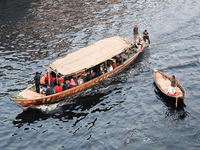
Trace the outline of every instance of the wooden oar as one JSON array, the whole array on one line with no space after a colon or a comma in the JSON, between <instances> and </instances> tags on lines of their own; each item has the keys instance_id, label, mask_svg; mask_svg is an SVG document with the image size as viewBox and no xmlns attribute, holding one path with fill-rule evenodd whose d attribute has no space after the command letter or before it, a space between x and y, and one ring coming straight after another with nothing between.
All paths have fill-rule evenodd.
<instances>
[{"instance_id":1,"label":"wooden oar","mask_svg":"<svg viewBox=\"0 0 200 150\"><path fill-rule=\"evenodd\" d=\"M175 89L176 95L176 109L177 107L178 101L177 88L177 84L176 87L176 91ZM175 84L176 82L176 73L175 75Z\"/></svg>"}]
</instances>

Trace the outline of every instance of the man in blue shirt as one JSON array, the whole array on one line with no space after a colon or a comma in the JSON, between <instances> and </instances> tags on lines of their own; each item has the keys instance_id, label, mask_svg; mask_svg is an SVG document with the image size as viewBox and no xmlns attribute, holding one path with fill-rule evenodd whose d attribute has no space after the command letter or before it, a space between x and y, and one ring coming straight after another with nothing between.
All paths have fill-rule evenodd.
<instances>
[{"instance_id":1,"label":"man in blue shirt","mask_svg":"<svg viewBox=\"0 0 200 150\"><path fill-rule=\"evenodd\" d=\"M46 95L50 95L55 94L55 93L52 87L49 86L51 85L47 85Z\"/></svg>"}]
</instances>

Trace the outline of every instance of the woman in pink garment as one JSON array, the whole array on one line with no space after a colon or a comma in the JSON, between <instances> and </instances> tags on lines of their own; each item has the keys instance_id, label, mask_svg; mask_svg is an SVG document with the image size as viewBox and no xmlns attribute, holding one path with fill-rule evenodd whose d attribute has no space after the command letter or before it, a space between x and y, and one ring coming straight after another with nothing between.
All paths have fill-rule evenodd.
<instances>
[{"instance_id":1,"label":"woman in pink garment","mask_svg":"<svg viewBox=\"0 0 200 150\"><path fill-rule=\"evenodd\" d=\"M76 82L75 84L74 79L71 79L68 89L72 88L76 86Z\"/></svg>"}]
</instances>

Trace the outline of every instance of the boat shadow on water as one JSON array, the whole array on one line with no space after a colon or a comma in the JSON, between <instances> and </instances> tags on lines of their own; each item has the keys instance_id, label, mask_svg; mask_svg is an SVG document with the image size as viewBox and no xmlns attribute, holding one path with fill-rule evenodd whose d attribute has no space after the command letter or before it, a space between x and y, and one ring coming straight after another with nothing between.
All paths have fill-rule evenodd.
<instances>
[{"instance_id":1,"label":"boat shadow on water","mask_svg":"<svg viewBox=\"0 0 200 150\"><path fill-rule=\"evenodd\" d=\"M105 91L93 94L92 95L90 91L88 96L88 93L83 94L79 94L79 96L73 96L69 99L63 100L63 101L52 104L45 104L37 106L29 107L25 108L22 113L18 114L13 122L14 126L18 127L19 128L23 126L24 124L28 124L35 123L40 121L49 119L50 118L57 119L62 122L69 122L70 120L74 120L74 122L72 126L75 126L78 122L82 120L90 113L94 113L97 111L104 111L104 112L108 111L117 105L121 104L120 103L114 104L116 105L111 105L106 103L102 103L103 108L101 107L94 108L97 104L101 103L107 96L109 94L114 90L118 90L121 88L115 89L109 89Z\"/></svg>"},{"instance_id":2,"label":"boat shadow on water","mask_svg":"<svg viewBox=\"0 0 200 150\"><path fill-rule=\"evenodd\" d=\"M165 112L166 118L171 118L172 122L175 122L183 120L190 114L186 111L185 110L186 104L185 106L184 102L178 102L177 108L176 109L175 103L176 102L165 95L159 90L155 84L156 83L153 83L155 88L154 89L155 94L157 99L161 100L165 105L166 107L167 105L167 111Z\"/></svg>"}]
</instances>

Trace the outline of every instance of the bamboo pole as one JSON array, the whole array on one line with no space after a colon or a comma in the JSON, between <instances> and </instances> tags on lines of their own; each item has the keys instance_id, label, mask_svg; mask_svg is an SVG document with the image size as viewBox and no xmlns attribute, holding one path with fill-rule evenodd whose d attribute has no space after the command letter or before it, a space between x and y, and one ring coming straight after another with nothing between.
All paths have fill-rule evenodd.
<instances>
[{"instance_id":1,"label":"bamboo pole","mask_svg":"<svg viewBox=\"0 0 200 150\"><path fill-rule=\"evenodd\" d=\"M176 86L176 91L175 89L176 93L176 105L175 103L177 109L178 101L177 88L177 84ZM175 75L175 84L176 82L176 73Z\"/></svg>"}]
</instances>

